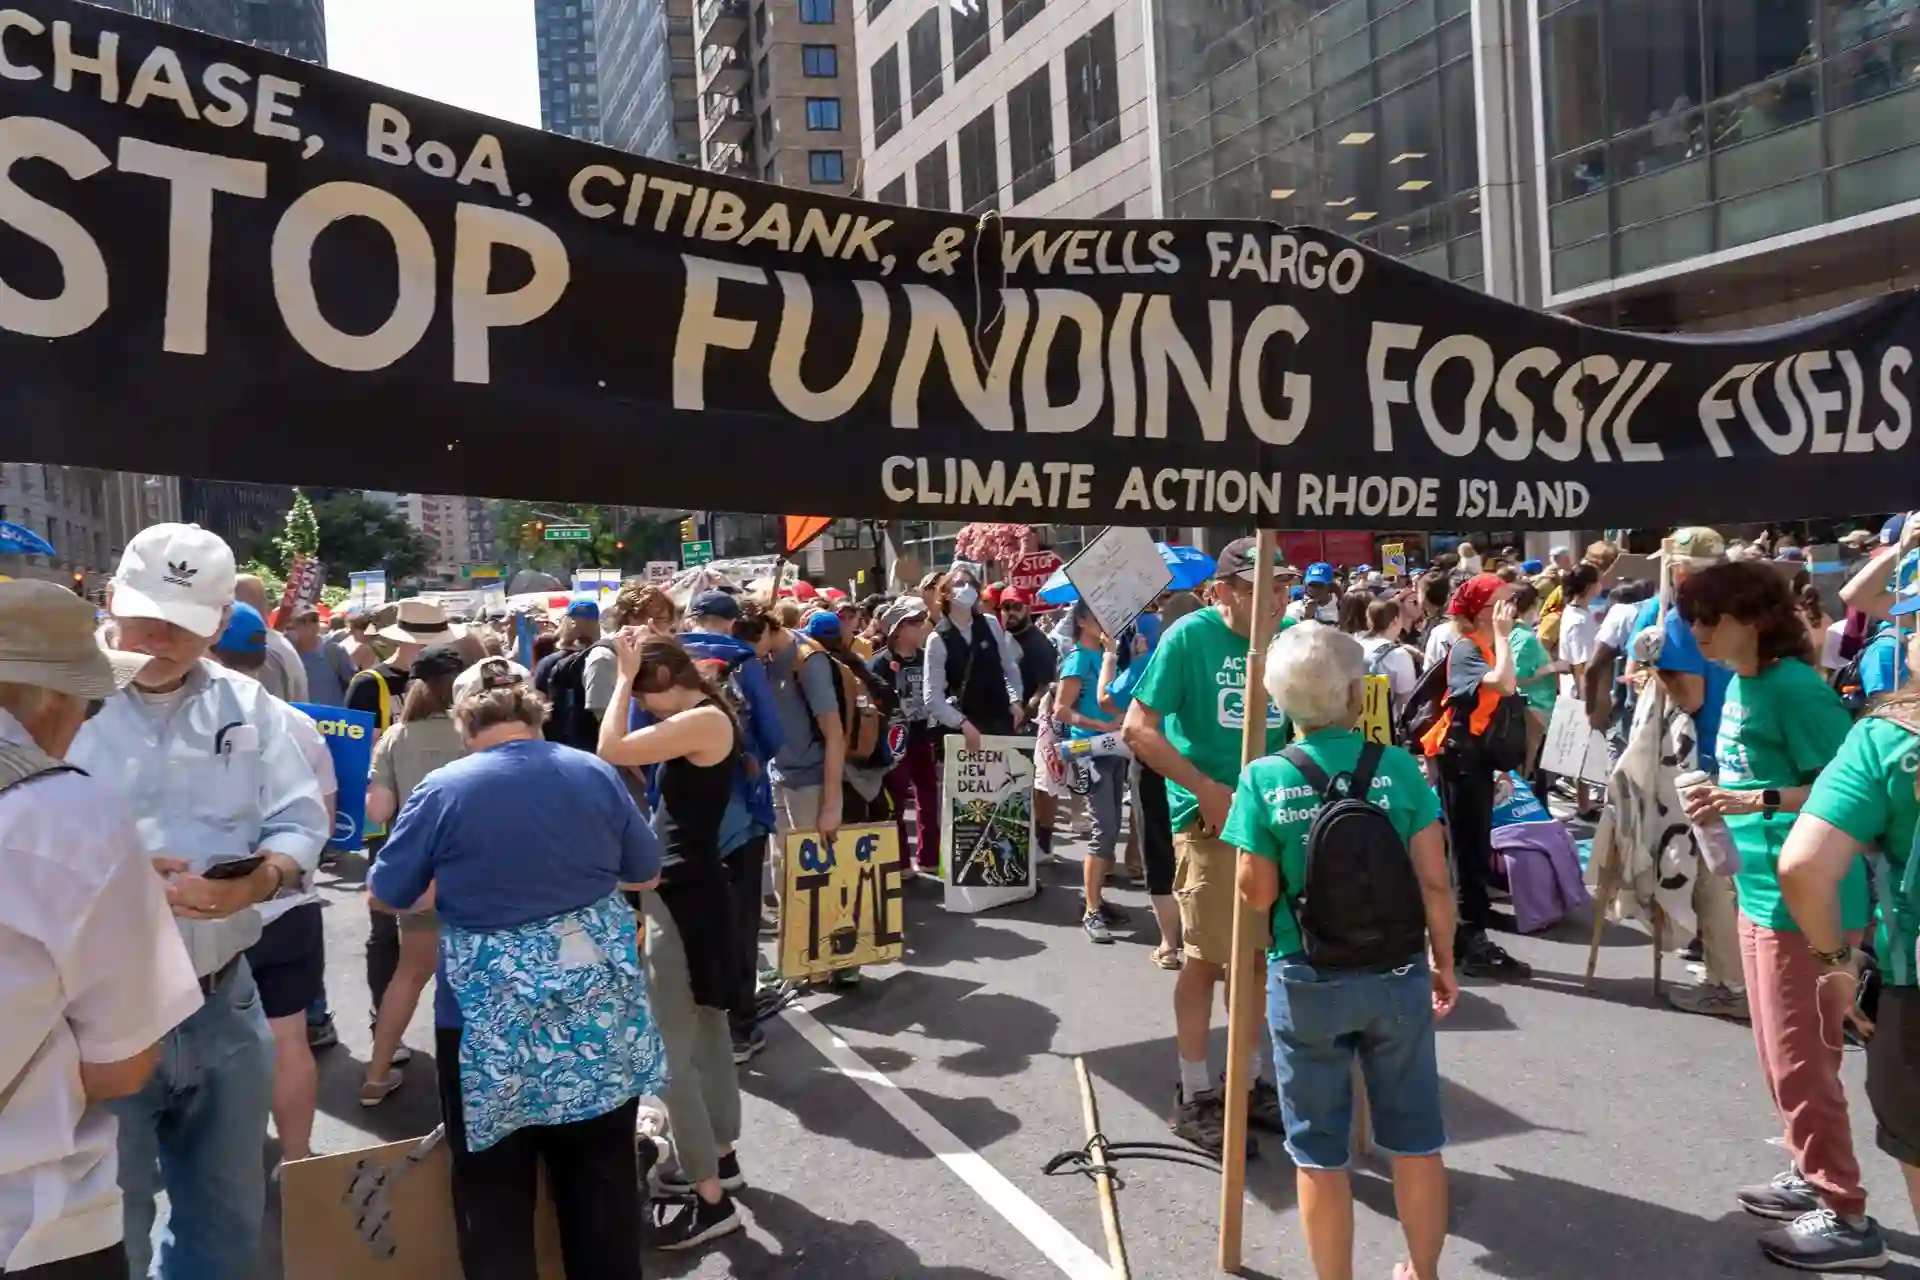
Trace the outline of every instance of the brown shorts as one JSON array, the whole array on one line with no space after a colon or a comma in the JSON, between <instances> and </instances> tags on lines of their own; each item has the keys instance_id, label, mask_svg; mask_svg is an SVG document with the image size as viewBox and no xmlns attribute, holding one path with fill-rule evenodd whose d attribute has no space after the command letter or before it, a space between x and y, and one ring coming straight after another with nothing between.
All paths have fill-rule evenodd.
<instances>
[{"instance_id":1,"label":"brown shorts","mask_svg":"<svg viewBox=\"0 0 1920 1280\"><path fill-rule=\"evenodd\" d=\"M1200 834L1197 823L1174 835L1175 865L1173 891L1179 907L1186 956L1204 962L1228 967L1232 959L1232 936L1237 902L1237 876L1238 850L1214 838ZM1253 945L1263 953L1269 944L1268 928L1263 920L1256 927Z\"/></svg>"}]
</instances>

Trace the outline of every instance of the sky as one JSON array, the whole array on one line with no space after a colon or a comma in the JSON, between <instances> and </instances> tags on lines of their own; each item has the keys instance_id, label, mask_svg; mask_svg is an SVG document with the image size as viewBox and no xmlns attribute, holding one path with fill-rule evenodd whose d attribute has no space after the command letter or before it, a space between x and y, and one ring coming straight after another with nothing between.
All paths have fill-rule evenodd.
<instances>
[{"instance_id":1,"label":"sky","mask_svg":"<svg viewBox=\"0 0 1920 1280\"><path fill-rule=\"evenodd\" d=\"M534 127L540 125L536 70L533 0L325 0L329 64L331 68L438 101Z\"/></svg>"}]
</instances>

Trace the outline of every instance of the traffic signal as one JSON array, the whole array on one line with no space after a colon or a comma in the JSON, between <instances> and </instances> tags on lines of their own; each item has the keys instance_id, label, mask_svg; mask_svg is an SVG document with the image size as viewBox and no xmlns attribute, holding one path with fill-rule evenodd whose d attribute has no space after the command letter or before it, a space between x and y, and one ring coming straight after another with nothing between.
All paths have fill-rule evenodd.
<instances>
[{"instance_id":1,"label":"traffic signal","mask_svg":"<svg viewBox=\"0 0 1920 1280\"><path fill-rule=\"evenodd\" d=\"M85 572L75 571L72 575L72 589L75 594L84 597L86 590Z\"/></svg>"},{"instance_id":2,"label":"traffic signal","mask_svg":"<svg viewBox=\"0 0 1920 1280\"><path fill-rule=\"evenodd\" d=\"M625 552L627 543L623 540L619 541L616 541L615 547L617 552Z\"/></svg>"},{"instance_id":3,"label":"traffic signal","mask_svg":"<svg viewBox=\"0 0 1920 1280\"><path fill-rule=\"evenodd\" d=\"M688 516L681 523L681 542L692 542L697 540L696 523L694 517Z\"/></svg>"}]
</instances>

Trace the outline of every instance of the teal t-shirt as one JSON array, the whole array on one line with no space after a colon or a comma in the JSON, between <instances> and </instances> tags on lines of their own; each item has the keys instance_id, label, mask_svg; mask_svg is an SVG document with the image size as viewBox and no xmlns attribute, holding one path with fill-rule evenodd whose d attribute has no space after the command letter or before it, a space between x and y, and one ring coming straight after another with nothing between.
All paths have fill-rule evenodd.
<instances>
[{"instance_id":1,"label":"teal t-shirt","mask_svg":"<svg viewBox=\"0 0 1920 1280\"><path fill-rule=\"evenodd\" d=\"M1103 659L1102 651L1079 646L1062 661L1059 672L1060 679L1076 678L1080 681L1075 709L1081 716L1104 721L1116 721L1099 704L1098 685ZM1071 738L1085 738L1097 736L1104 731L1092 730L1077 725L1069 727Z\"/></svg>"},{"instance_id":2,"label":"teal t-shirt","mask_svg":"<svg viewBox=\"0 0 1920 1280\"><path fill-rule=\"evenodd\" d=\"M1510 635L1518 691L1530 708L1550 722L1557 696L1558 679L1550 674L1538 680L1531 679L1551 665L1552 660L1531 626L1515 625Z\"/></svg>"},{"instance_id":3,"label":"teal t-shirt","mask_svg":"<svg viewBox=\"0 0 1920 1280\"><path fill-rule=\"evenodd\" d=\"M1301 950L1302 944L1294 910L1305 877L1306 839L1320 800L1303 775L1282 756L1271 755L1252 762L1242 773L1222 842L1279 863L1281 892L1273 914L1270 959L1277 960ZM1404 842L1438 820L1440 812L1438 801L1416 757L1398 747L1386 747L1369 787L1367 799L1384 810ZM1353 769L1365 740L1357 730L1322 730L1300 740L1308 756L1331 778Z\"/></svg>"},{"instance_id":4,"label":"teal t-shirt","mask_svg":"<svg viewBox=\"0 0 1920 1280\"><path fill-rule=\"evenodd\" d=\"M1902 986L1920 985L1915 972L1915 949L1920 937L1920 863L1913 856L1915 826L1920 819L1920 799L1915 798L1916 771L1920 769L1920 737L1891 720L1869 716L1855 724L1835 757L1817 779L1803 812L1821 819L1885 858L1875 882L1879 934L1874 951L1887 982ZM1861 868L1858 862L1843 884L1843 895Z\"/></svg>"},{"instance_id":5,"label":"teal t-shirt","mask_svg":"<svg viewBox=\"0 0 1920 1280\"><path fill-rule=\"evenodd\" d=\"M1235 633L1217 608L1204 608L1181 619L1166 631L1150 658L1148 668L1134 692L1135 699L1160 714L1162 732L1172 746L1205 776L1228 787L1234 785L1241 772L1248 638ZM1179 832L1196 818L1199 803L1191 792L1169 779L1167 788L1172 829ZM1267 752L1280 750L1288 740L1288 725L1281 711L1267 703ZM1281 631L1294 624L1282 619Z\"/></svg>"},{"instance_id":6,"label":"teal t-shirt","mask_svg":"<svg viewBox=\"0 0 1920 1280\"><path fill-rule=\"evenodd\" d=\"M1718 785L1729 790L1785 789L1806 785L1833 760L1852 728L1851 717L1838 695L1818 672L1798 659L1788 657L1755 676L1734 675L1728 686L1717 742ZM1726 821L1741 862L1734 880L1741 911L1756 923L1774 930L1798 931L1780 896L1777 874L1780 851L1796 813L1731 815ZM1849 929L1865 928L1870 913L1864 865L1857 862L1841 885L1842 926Z\"/></svg>"}]
</instances>

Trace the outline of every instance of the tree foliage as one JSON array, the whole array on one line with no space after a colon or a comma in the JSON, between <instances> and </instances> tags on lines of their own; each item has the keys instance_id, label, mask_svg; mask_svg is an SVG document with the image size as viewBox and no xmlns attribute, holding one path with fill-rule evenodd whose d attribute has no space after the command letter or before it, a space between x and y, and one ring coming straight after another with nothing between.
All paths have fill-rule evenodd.
<instances>
[{"instance_id":1,"label":"tree foliage","mask_svg":"<svg viewBox=\"0 0 1920 1280\"><path fill-rule=\"evenodd\" d=\"M345 587L352 572L384 568L392 585L423 573L431 558L432 547L401 515L355 491L342 490L310 509L316 528L315 548L327 568L329 582ZM306 499L302 497L296 499L295 512ZM290 511L288 519L290 529L295 515Z\"/></svg>"},{"instance_id":2,"label":"tree foliage","mask_svg":"<svg viewBox=\"0 0 1920 1280\"><path fill-rule=\"evenodd\" d=\"M320 547L320 531L313 505L302 490L295 488L293 502L286 516L283 532L273 543L280 555L280 567L283 572L289 571L298 556L313 556Z\"/></svg>"}]
</instances>

